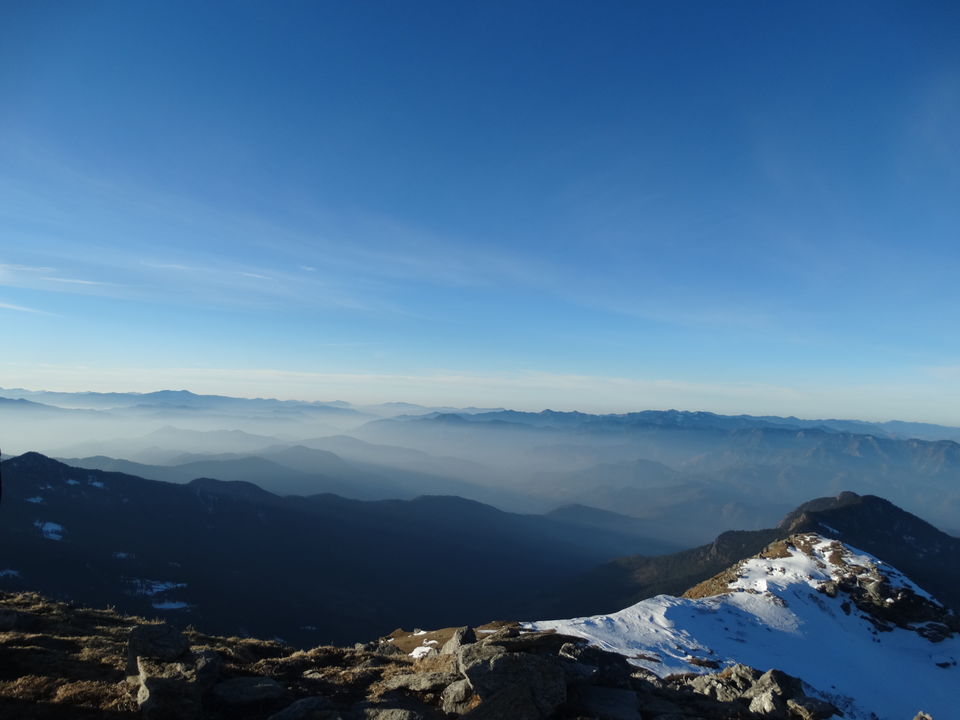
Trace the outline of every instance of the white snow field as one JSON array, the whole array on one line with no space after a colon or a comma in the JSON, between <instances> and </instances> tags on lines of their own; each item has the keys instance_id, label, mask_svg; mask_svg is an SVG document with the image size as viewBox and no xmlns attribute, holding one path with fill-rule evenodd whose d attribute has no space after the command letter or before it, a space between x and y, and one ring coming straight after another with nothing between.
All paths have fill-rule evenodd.
<instances>
[{"instance_id":1,"label":"white snow field","mask_svg":"<svg viewBox=\"0 0 960 720\"><path fill-rule=\"evenodd\" d=\"M675 673L716 672L691 662L695 658L711 659L723 666L740 662L763 671L776 668L799 677L844 711L849 719L904 720L923 709L938 720L956 717L960 703L960 638L955 634L935 644L912 629L879 630L840 590L834 598L817 590L817 586L851 572L862 578L878 570L893 588L903 588L929 599L933 599L898 571L870 555L816 535L808 535L810 554L789 545L789 556L771 559L753 558L741 563L727 593L696 599L659 595L609 615L526 623L530 629L555 631L585 638L598 647L628 656L630 662L662 677Z\"/></svg>"}]
</instances>

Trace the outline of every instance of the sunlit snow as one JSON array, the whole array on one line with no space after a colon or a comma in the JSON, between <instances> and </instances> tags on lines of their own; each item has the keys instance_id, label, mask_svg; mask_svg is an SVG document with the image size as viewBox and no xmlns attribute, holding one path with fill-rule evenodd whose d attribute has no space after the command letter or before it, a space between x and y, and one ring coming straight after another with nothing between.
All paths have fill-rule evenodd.
<instances>
[{"instance_id":1,"label":"sunlit snow","mask_svg":"<svg viewBox=\"0 0 960 720\"><path fill-rule=\"evenodd\" d=\"M881 633L860 611L842 607L847 600L843 592L832 598L816 589L821 582L836 579L841 569L829 559L835 541L819 538L811 556L793 547L786 558L748 560L741 565L738 578L730 584L730 593L697 600L660 595L609 615L528 623L527 628L556 631L585 638L599 647L628 656L629 661L662 677L674 673L704 673L710 670L689 661L703 657L725 665L740 662L764 671L774 667L800 677L847 711L847 718L869 718L872 711L881 720L896 720L912 717L921 709L938 718L952 717L960 701L960 670L953 662L960 658L960 638L954 636L935 644L907 628ZM906 587L927 598L931 597L899 572L866 553L846 548L843 559L848 566L878 567L893 587Z\"/></svg>"}]
</instances>

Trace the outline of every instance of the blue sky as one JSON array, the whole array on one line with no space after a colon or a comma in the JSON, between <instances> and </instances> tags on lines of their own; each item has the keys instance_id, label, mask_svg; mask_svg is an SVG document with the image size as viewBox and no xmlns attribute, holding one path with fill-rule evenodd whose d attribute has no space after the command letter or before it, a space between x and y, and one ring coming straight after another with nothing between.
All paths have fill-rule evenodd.
<instances>
[{"instance_id":1,"label":"blue sky","mask_svg":"<svg viewBox=\"0 0 960 720\"><path fill-rule=\"evenodd\" d=\"M279 2L30 2L5 2L0 13L0 309L5 335L0 385L69 390L149 390L168 386L241 395L619 410L653 407L960 422L960 8L955 3Z\"/></svg>"}]
</instances>

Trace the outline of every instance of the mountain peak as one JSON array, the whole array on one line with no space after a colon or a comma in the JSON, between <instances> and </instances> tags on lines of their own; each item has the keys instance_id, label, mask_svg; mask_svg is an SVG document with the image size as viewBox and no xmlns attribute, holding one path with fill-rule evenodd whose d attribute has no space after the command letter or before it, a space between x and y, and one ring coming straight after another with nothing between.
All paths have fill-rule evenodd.
<instances>
[{"instance_id":1,"label":"mountain peak","mask_svg":"<svg viewBox=\"0 0 960 720\"><path fill-rule=\"evenodd\" d=\"M678 597L659 595L609 615L527 623L526 628L581 637L595 645L625 655L630 663L663 678L680 674L703 674L740 663L761 669L776 668L801 677L811 686L811 693L843 709L845 717L854 719L911 717L921 705L936 717L950 717L956 702L955 692L960 654L960 623L956 615L893 566L837 540L813 533L800 533L770 544L760 553L743 561Z\"/></svg>"}]
</instances>

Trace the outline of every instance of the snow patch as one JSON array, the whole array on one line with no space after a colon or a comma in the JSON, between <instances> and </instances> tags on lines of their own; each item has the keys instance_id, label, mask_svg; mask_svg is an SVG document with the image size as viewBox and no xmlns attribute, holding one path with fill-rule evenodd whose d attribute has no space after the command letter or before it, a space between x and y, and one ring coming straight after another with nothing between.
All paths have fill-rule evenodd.
<instances>
[{"instance_id":1,"label":"snow patch","mask_svg":"<svg viewBox=\"0 0 960 720\"><path fill-rule=\"evenodd\" d=\"M112 555L113 558L121 560L132 559L136 557L133 553L125 552L113 552Z\"/></svg>"},{"instance_id":2,"label":"snow patch","mask_svg":"<svg viewBox=\"0 0 960 720\"><path fill-rule=\"evenodd\" d=\"M186 587L186 583L170 581L162 581L138 579L132 579L135 594L151 597L175 589Z\"/></svg>"},{"instance_id":3,"label":"snow patch","mask_svg":"<svg viewBox=\"0 0 960 720\"><path fill-rule=\"evenodd\" d=\"M152 607L159 610L181 610L189 607L188 603L181 601L164 601L160 602L153 602Z\"/></svg>"},{"instance_id":4,"label":"snow patch","mask_svg":"<svg viewBox=\"0 0 960 720\"><path fill-rule=\"evenodd\" d=\"M410 651L409 656L415 659L421 658L429 654L433 648L427 645L423 645L416 648L411 652Z\"/></svg>"},{"instance_id":5,"label":"snow patch","mask_svg":"<svg viewBox=\"0 0 960 720\"><path fill-rule=\"evenodd\" d=\"M43 504L44 500L41 496L35 496L34 497L26 498L25 501L26 502L34 504Z\"/></svg>"},{"instance_id":6,"label":"snow patch","mask_svg":"<svg viewBox=\"0 0 960 720\"><path fill-rule=\"evenodd\" d=\"M106 486L103 482L95 480L90 480L89 479L88 484L93 487L102 489L106 487Z\"/></svg>"},{"instance_id":7,"label":"snow patch","mask_svg":"<svg viewBox=\"0 0 960 720\"><path fill-rule=\"evenodd\" d=\"M47 539L59 541L63 539L63 534L64 530L63 526L57 523L41 521L38 520L33 523L35 527L39 530L43 537Z\"/></svg>"},{"instance_id":8,"label":"snow patch","mask_svg":"<svg viewBox=\"0 0 960 720\"><path fill-rule=\"evenodd\" d=\"M75 485L80 485L80 482L74 479L68 479L66 482L67 485L72 485L77 486Z\"/></svg>"},{"instance_id":9,"label":"snow patch","mask_svg":"<svg viewBox=\"0 0 960 720\"><path fill-rule=\"evenodd\" d=\"M0 571L0 578L17 578L21 577L20 572L12 569L5 569Z\"/></svg>"}]
</instances>

